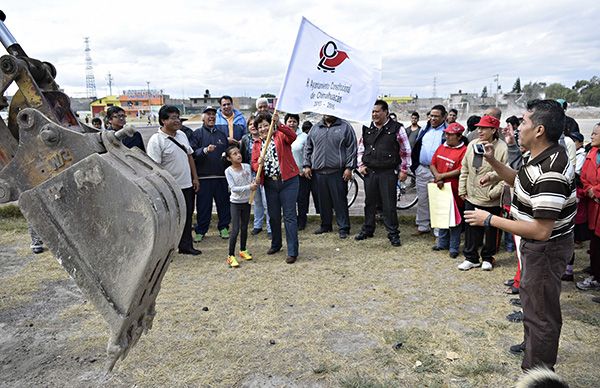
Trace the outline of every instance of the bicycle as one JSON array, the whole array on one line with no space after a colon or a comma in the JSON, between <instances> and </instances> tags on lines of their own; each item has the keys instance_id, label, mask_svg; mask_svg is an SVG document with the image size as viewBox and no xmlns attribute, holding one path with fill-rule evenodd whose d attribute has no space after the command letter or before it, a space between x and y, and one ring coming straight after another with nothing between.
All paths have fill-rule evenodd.
<instances>
[{"instance_id":1,"label":"bicycle","mask_svg":"<svg viewBox=\"0 0 600 388\"><path fill-rule=\"evenodd\" d=\"M416 182L414 174L410 170L407 174L407 179L403 182L397 181L397 197L396 208L399 210L404 210L409 209L415 205L418 201L416 189ZM352 178L347 182L348 188L347 193L348 207L351 207L355 202L358 195L358 178L364 182L364 176L356 169L353 170Z\"/></svg>"}]
</instances>

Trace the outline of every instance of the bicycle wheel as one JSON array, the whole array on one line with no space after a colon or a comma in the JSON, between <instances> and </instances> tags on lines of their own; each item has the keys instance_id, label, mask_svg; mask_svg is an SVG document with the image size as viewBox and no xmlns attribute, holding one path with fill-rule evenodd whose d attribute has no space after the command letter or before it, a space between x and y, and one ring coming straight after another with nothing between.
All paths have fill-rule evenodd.
<instances>
[{"instance_id":1,"label":"bicycle wheel","mask_svg":"<svg viewBox=\"0 0 600 388\"><path fill-rule=\"evenodd\" d=\"M347 182L347 195L348 209L352 206L356 199L358 194L358 183L355 176L353 175L351 179Z\"/></svg>"},{"instance_id":2,"label":"bicycle wheel","mask_svg":"<svg viewBox=\"0 0 600 388\"><path fill-rule=\"evenodd\" d=\"M397 181L397 204L396 206L398 210L404 210L408 209L412 207L416 204L418 200L416 188L416 182L414 174L409 173L406 180L403 182Z\"/></svg>"}]
</instances>

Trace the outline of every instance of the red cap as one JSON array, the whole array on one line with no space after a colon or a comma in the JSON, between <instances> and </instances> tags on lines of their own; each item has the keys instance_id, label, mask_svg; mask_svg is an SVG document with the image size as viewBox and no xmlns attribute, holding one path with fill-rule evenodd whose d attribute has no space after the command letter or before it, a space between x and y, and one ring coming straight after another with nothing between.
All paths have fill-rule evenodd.
<instances>
[{"instance_id":1,"label":"red cap","mask_svg":"<svg viewBox=\"0 0 600 388\"><path fill-rule=\"evenodd\" d=\"M462 134L465 129L462 125L457 122L456 122L449 124L444 130L445 133L458 134Z\"/></svg>"},{"instance_id":2,"label":"red cap","mask_svg":"<svg viewBox=\"0 0 600 388\"><path fill-rule=\"evenodd\" d=\"M498 129L500 125L500 121L496 118L492 116L484 115L480 120L475 126L477 127L494 128Z\"/></svg>"}]
</instances>

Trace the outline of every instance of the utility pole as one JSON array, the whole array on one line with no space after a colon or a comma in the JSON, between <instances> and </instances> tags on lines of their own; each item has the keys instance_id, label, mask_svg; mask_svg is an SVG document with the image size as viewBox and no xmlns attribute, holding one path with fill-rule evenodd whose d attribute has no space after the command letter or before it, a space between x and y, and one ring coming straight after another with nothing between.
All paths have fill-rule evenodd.
<instances>
[{"instance_id":1,"label":"utility pole","mask_svg":"<svg viewBox=\"0 0 600 388\"><path fill-rule=\"evenodd\" d=\"M85 47L85 58L86 68L86 97L90 99L95 99L97 95L96 90L95 79L93 69L93 65L90 53L89 41L89 37L84 37Z\"/></svg>"},{"instance_id":2,"label":"utility pole","mask_svg":"<svg viewBox=\"0 0 600 388\"><path fill-rule=\"evenodd\" d=\"M496 84L496 87L494 95L495 99L495 105L497 108L498 104L498 92L499 78L499 74L495 74L497 75L494 75L494 80Z\"/></svg>"},{"instance_id":3,"label":"utility pole","mask_svg":"<svg viewBox=\"0 0 600 388\"><path fill-rule=\"evenodd\" d=\"M147 89L148 105L148 114L151 115L151 111L150 94L150 81L146 81L147 85Z\"/></svg>"},{"instance_id":4,"label":"utility pole","mask_svg":"<svg viewBox=\"0 0 600 388\"><path fill-rule=\"evenodd\" d=\"M112 96L112 84L114 80L110 72L109 72L107 76L107 81L109 88L109 95Z\"/></svg>"}]
</instances>

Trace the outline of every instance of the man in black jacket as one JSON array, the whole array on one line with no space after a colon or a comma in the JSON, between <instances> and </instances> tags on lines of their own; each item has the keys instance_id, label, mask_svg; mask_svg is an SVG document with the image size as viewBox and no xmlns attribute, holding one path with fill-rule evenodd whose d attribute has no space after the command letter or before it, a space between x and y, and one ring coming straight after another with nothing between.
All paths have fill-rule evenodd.
<instances>
[{"instance_id":1,"label":"man in black jacket","mask_svg":"<svg viewBox=\"0 0 600 388\"><path fill-rule=\"evenodd\" d=\"M364 176L365 192L365 221L361 231L355 236L355 240L363 240L373 236L375 229L375 216L378 199L382 202L384 224L388 234L388 238L392 246L400 246L401 242L399 237L398 220L396 209L397 181L405 181L411 162L411 148L404 127L397 122L389 118L388 104L382 100L377 100L372 111L372 124L368 127L362 126L362 138L358 150L358 170Z\"/></svg>"},{"instance_id":2,"label":"man in black jacket","mask_svg":"<svg viewBox=\"0 0 600 388\"><path fill-rule=\"evenodd\" d=\"M108 130L112 130L117 131L121 129L125 126L127 116L123 108L116 106L112 106L107 109L106 120L107 125L106 128ZM141 151L146 152L146 151L142 137L139 132L135 132L133 136L123 138L122 142L125 146L129 148L138 147Z\"/></svg>"}]
</instances>

